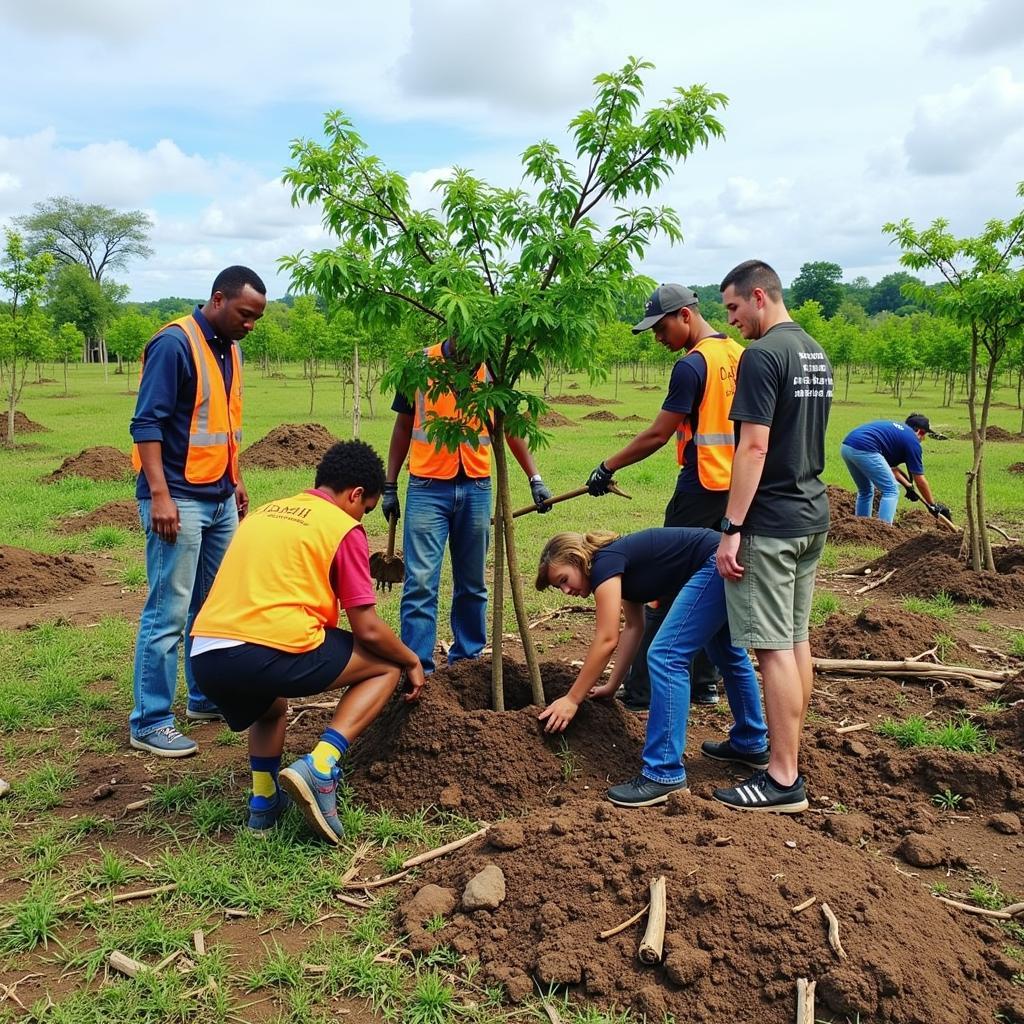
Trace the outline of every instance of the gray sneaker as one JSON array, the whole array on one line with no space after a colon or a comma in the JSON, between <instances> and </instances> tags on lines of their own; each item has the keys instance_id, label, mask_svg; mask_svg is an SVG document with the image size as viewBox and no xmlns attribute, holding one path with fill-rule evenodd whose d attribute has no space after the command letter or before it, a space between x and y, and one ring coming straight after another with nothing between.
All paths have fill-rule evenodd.
<instances>
[{"instance_id":1,"label":"gray sneaker","mask_svg":"<svg viewBox=\"0 0 1024 1024\"><path fill-rule=\"evenodd\" d=\"M225 721L224 716L216 707L211 705L207 707L199 708L189 705L186 709L186 717L188 721L204 722Z\"/></svg>"},{"instance_id":2,"label":"gray sneaker","mask_svg":"<svg viewBox=\"0 0 1024 1024\"><path fill-rule=\"evenodd\" d=\"M147 734L144 738L130 737L130 746L137 749L165 758L178 758L193 755L198 751L198 746L195 741L183 735L173 726L168 726Z\"/></svg>"},{"instance_id":3,"label":"gray sneaker","mask_svg":"<svg viewBox=\"0 0 1024 1024\"><path fill-rule=\"evenodd\" d=\"M289 795L312 829L330 843L338 844L345 835L337 813L337 789L341 771L339 766L335 765L329 778L322 776L313 768L312 758L307 753L279 773L279 787Z\"/></svg>"},{"instance_id":4,"label":"gray sneaker","mask_svg":"<svg viewBox=\"0 0 1024 1024\"><path fill-rule=\"evenodd\" d=\"M670 793L677 791L684 791L688 789L686 781L669 784L663 784L650 779L641 774L627 782L611 787L607 792L608 799L614 804L625 807L641 807L654 805L666 802Z\"/></svg>"}]
</instances>

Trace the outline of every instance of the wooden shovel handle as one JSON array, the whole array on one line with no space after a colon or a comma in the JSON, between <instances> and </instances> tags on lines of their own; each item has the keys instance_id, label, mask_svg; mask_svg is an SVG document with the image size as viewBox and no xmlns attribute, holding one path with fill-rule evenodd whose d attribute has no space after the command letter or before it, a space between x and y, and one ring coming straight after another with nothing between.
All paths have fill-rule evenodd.
<instances>
[{"instance_id":1,"label":"wooden shovel handle","mask_svg":"<svg viewBox=\"0 0 1024 1024\"><path fill-rule=\"evenodd\" d=\"M396 530L397 520L397 516L390 516L389 521L387 552L387 558L389 561L393 559L394 554Z\"/></svg>"},{"instance_id":2,"label":"wooden shovel handle","mask_svg":"<svg viewBox=\"0 0 1024 1024\"><path fill-rule=\"evenodd\" d=\"M564 501L579 497L588 493L588 488L584 486L551 498L543 503L549 507ZM535 503L514 511L511 516L515 518L538 510ZM622 491L615 483L609 485L609 492L631 500L631 496Z\"/></svg>"}]
</instances>

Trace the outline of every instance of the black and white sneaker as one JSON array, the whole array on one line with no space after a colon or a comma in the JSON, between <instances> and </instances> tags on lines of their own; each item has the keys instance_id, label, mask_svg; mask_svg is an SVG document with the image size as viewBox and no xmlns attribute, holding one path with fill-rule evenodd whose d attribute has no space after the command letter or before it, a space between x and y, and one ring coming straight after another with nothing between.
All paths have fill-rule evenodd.
<instances>
[{"instance_id":1,"label":"black and white sneaker","mask_svg":"<svg viewBox=\"0 0 1024 1024\"><path fill-rule=\"evenodd\" d=\"M807 809L809 805L806 797L805 780L799 775L791 787L779 787L764 770L757 770L751 778L735 787L716 789L713 794L715 799L732 809L781 813L798 813Z\"/></svg>"},{"instance_id":2,"label":"black and white sneaker","mask_svg":"<svg viewBox=\"0 0 1024 1024\"><path fill-rule=\"evenodd\" d=\"M742 764L756 770L766 768L769 762L769 749L759 752L746 752L738 750L727 740L720 741L705 740L701 746L701 753L711 759Z\"/></svg>"},{"instance_id":3,"label":"black and white sneaker","mask_svg":"<svg viewBox=\"0 0 1024 1024\"><path fill-rule=\"evenodd\" d=\"M641 807L650 806L666 802L670 793L689 789L685 781L669 784L663 784L647 778L641 774L631 780L608 789L607 796L612 803L624 807Z\"/></svg>"}]
</instances>

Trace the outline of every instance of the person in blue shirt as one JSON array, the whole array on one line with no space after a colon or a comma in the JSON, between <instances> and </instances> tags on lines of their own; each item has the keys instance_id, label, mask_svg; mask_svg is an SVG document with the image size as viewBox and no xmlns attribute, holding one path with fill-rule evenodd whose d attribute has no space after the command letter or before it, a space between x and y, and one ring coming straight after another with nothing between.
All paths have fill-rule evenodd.
<instances>
[{"instance_id":1,"label":"person in blue shirt","mask_svg":"<svg viewBox=\"0 0 1024 1024\"><path fill-rule=\"evenodd\" d=\"M889 420L877 420L858 426L845 437L840 448L840 453L857 487L856 516L871 518L875 489L880 493L878 518L889 525L894 521L899 495L899 485L904 486L908 499L918 501L918 491L932 513L950 517L949 507L936 503L924 472L921 442L925 436L932 434L928 417L914 412L902 423ZM900 469L905 464L907 473Z\"/></svg>"},{"instance_id":2,"label":"person in blue shirt","mask_svg":"<svg viewBox=\"0 0 1024 1024\"><path fill-rule=\"evenodd\" d=\"M252 329L266 307L266 286L248 267L232 266L222 271L214 281L208 302L160 330L146 346L137 402L130 429L134 443L133 462L138 472L136 495L145 536L148 595L140 617L133 673L134 705L129 719L131 747L162 757L183 757L196 753L197 743L177 730L172 708L177 682L179 641L185 633L184 670L188 692L187 719L208 722L222 717L194 682L190 659L192 622L206 597L237 524L247 511L248 497L238 471L238 450L241 437L241 356L238 344Z\"/></svg>"},{"instance_id":3,"label":"person in blue shirt","mask_svg":"<svg viewBox=\"0 0 1024 1024\"><path fill-rule=\"evenodd\" d=\"M623 537L608 532L562 533L550 538L541 553L536 581L538 591L554 586L567 595L584 598L593 595L596 603L596 631L577 679L565 695L551 702L539 715L547 733L564 731L585 699L611 697L631 665L644 633L644 604L655 599L668 610L647 652L651 699L640 775L607 790L608 800L622 807L643 807L666 802L669 793L688 788L683 760L690 704L691 664L696 653L703 649L721 673L734 723L726 740L703 742L702 753L710 758L762 769L768 763L767 732L757 679L746 649L732 644L727 617L724 582L717 570L715 555L721 536L707 527L649 528ZM616 664L605 682L600 679L614 653ZM620 633L620 615L626 622Z\"/></svg>"}]
</instances>

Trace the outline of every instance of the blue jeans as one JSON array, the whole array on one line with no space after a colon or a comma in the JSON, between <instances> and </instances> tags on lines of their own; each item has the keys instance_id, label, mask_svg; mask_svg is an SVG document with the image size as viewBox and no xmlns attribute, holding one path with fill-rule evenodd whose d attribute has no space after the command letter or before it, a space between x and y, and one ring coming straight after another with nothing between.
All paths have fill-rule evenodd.
<instances>
[{"instance_id":1,"label":"blue jeans","mask_svg":"<svg viewBox=\"0 0 1024 1024\"><path fill-rule=\"evenodd\" d=\"M893 523L898 503L899 487L885 458L878 452L865 452L842 443L840 453L857 487L855 515L859 517L871 517L875 488L880 492L879 519L889 524Z\"/></svg>"},{"instance_id":2,"label":"blue jeans","mask_svg":"<svg viewBox=\"0 0 1024 1024\"><path fill-rule=\"evenodd\" d=\"M140 739L157 730L175 724L171 708L176 690L179 642L184 631L184 668L189 706L198 711L214 708L194 682L190 660L192 623L210 588L239 520L234 495L220 502L175 498L181 523L175 544L164 541L150 528L151 499L139 499L140 518L146 537L146 564L149 592L140 617L134 664L134 706L129 719L131 734Z\"/></svg>"},{"instance_id":3,"label":"blue jeans","mask_svg":"<svg viewBox=\"0 0 1024 1024\"><path fill-rule=\"evenodd\" d=\"M448 655L449 665L464 659L478 657L487 640L486 616L488 595L485 579L485 564L490 534L491 478L440 480L410 475L406 499L403 545L405 571L400 614L401 640L417 654L426 673L433 673L440 574L446 542L450 549L453 579L453 591L450 618L453 642Z\"/></svg>"},{"instance_id":4,"label":"blue jeans","mask_svg":"<svg viewBox=\"0 0 1024 1024\"><path fill-rule=\"evenodd\" d=\"M729 632L723 579L719 576L713 554L684 586L673 602L649 650L648 665L652 688L650 709L643 755L642 775L659 783L672 784L685 781L683 762L690 702L690 665L695 654L703 648L722 674L727 697L734 720L728 739L737 750L747 753L763 752L767 746L767 728L763 714L757 679L746 650L732 644Z\"/></svg>"}]
</instances>

